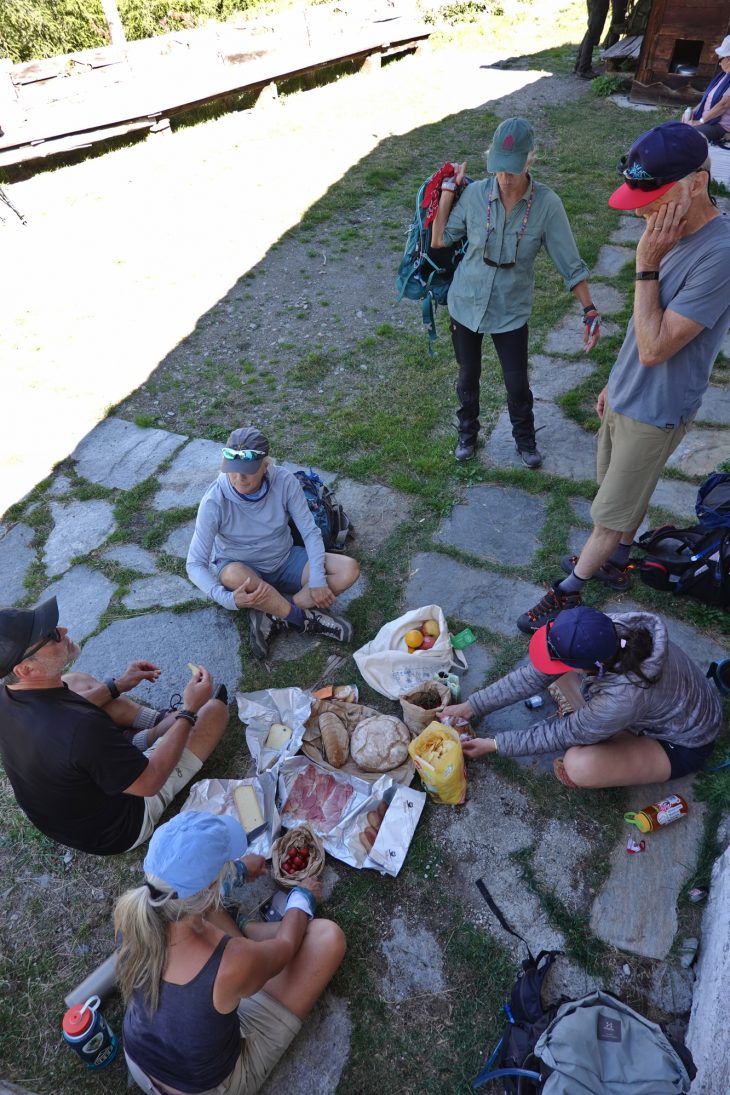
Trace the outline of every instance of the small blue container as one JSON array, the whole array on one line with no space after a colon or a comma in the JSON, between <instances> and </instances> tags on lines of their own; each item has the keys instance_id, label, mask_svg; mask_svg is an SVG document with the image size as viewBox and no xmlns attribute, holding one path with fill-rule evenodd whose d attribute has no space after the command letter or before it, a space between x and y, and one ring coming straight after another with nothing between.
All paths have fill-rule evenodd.
<instances>
[{"instance_id":1,"label":"small blue container","mask_svg":"<svg viewBox=\"0 0 730 1095\"><path fill-rule=\"evenodd\" d=\"M62 1027L63 1038L74 1050L89 1069L101 1069L114 1062L118 1049L118 1041L100 1010L100 997L92 996L83 1004L76 1004L67 1011L63 1018Z\"/></svg>"}]
</instances>

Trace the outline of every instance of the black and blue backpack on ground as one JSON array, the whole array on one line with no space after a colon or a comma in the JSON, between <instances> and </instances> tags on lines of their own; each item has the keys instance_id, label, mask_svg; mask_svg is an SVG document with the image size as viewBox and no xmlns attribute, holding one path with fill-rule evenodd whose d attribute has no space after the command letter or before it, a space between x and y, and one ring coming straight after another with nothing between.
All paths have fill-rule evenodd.
<instances>
[{"instance_id":1,"label":"black and blue backpack on ground","mask_svg":"<svg viewBox=\"0 0 730 1095\"><path fill-rule=\"evenodd\" d=\"M646 532L635 542L647 555L633 563L641 581L652 588L678 595L686 595L711 606L730 610L730 474L716 473L708 478L699 489L695 508L701 523L684 528L667 525Z\"/></svg>"},{"instance_id":2,"label":"black and blue backpack on ground","mask_svg":"<svg viewBox=\"0 0 730 1095\"><path fill-rule=\"evenodd\" d=\"M414 217L409 227L403 254L395 280L399 301L403 298L422 301L422 319L428 335L430 345L436 338L435 312L436 306L445 304L454 273L466 250L467 243L465 239L445 248L431 248L431 224L425 224L429 204L424 205L424 195L429 185L439 172L436 172L422 183L417 193ZM457 187L454 205L470 180L465 179L463 186Z\"/></svg>"},{"instance_id":3,"label":"black and blue backpack on ground","mask_svg":"<svg viewBox=\"0 0 730 1095\"><path fill-rule=\"evenodd\" d=\"M314 470L310 468L308 472L300 468L294 473L301 485L309 508L316 524L322 534L325 550L332 552L343 552L347 540L353 533L351 522L340 503L338 503L332 490L326 486ZM304 546L300 532L291 519L289 523L295 545Z\"/></svg>"},{"instance_id":4,"label":"black and blue backpack on ground","mask_svg":"<svg viewBox=\"0 0 730 1095\"><path fill-rule=\"evenodd\" d=\"M696 1070L689 1051L671 1042L662 1029L610 994L598 990L577 1000L562 1000L553 1007L543 1008L542 989L545 977L560 951L542 951L534 959L525 940L509 925L480 878L477 886L504 929L524 942L528 952L504 1010L509 1020L499 1041L479 1075L471 1082L473 1090L497 1080L504 1095L667 1095L689 1092Z\"/></svg>"}]
</instances>

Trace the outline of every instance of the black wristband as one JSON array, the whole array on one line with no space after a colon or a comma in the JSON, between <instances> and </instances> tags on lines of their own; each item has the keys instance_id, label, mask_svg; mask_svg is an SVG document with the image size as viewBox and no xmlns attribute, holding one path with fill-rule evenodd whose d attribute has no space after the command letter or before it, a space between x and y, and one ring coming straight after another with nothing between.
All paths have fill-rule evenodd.
<instances>
[{"instance_id":1,"label":"black wristband","mask_svg":"<svg viewBox=\"0 0 730 1095\"><path fill-rule=\"evenodd\" d=\"M638 281L659 280L659 271L642 271L636 273L635 280Z\"/></svg>"},{"instance_id":2,"label":"black wristband","mask_svg":"<svg viewBox=\"0 0 730 1095\"><path fill-rule=\"evenodd\" d=\"M109 691L112 699L116 699L120 697L120 692L117 686L114 678L108 678L103 681L105 686Z\"/></svg>"},{"instance_id":3,"label":"black wristband","mask_svg":"<svg viewBox=\"0 0 730 1095\"><path fill-rule=\"evenodd\" d=\"M585 315L592 311L598 311L594 303L592 303L587 306L583 308L583 314Z\"/></svg>"},{"instance_id":4,"label":"black wristband","mask_svg":"<svg viewBox=\"0 0 730 1095\"><path fill-rule=\"evenodd\" d=\"M180 719L181 718L189 722L190 726L194 727L198 718L197 714L194 713L185 709L181 709L175 712L175 719Z\"/></svg>"}]
</instances>

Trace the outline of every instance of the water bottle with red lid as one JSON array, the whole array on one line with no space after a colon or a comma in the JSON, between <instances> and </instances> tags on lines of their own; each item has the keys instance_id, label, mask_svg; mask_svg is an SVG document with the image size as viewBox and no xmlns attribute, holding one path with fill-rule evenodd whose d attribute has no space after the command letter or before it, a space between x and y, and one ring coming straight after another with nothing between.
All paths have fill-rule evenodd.
<instances>
[{"instance_id":1,"label":"water bottle with red lid","mask_svg":"<svg viewBox=\"0 0 730 1095\"><path fill-rule=\"evenodd\" d=\"M82 1060L87 1068L98 1069L108 1066L115 1058L118 1050L118 1041L100 1010L100 997L92 996L83 1003L74 1005L65 1013L62 1023L63 1039L72 1047Z\"/></svg>"}]
</instances>

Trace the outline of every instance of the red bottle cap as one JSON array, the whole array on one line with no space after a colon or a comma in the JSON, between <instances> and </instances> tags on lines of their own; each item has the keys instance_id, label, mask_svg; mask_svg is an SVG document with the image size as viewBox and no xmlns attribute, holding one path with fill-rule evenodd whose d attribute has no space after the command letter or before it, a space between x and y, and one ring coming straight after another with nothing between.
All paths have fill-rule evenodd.
<instances>
[{"instance_id":1,"label":"red bottle cap","mask_svg":"<svg viewBox=\"0 0 730 1095\"><path fill-rule=\"evenodd\" d=\"M62 1022L62 1026L65 1033L72 1037L77 1037L82 1034L93 1024L94 1018L94 1013L85 1003L75 1005L68 1010L65 1014Z\"/></svg>"}]
</instances>

